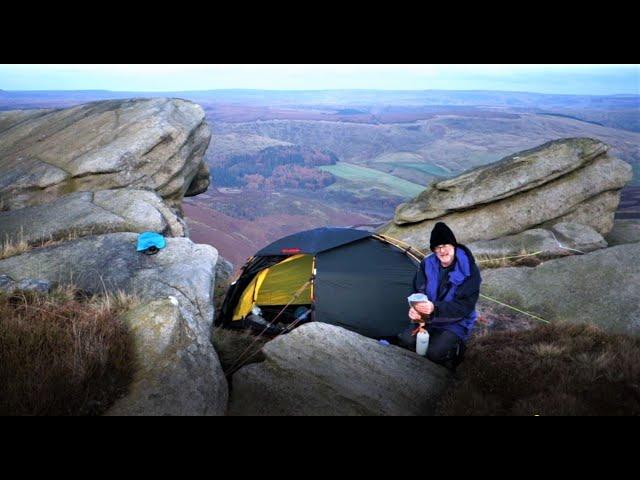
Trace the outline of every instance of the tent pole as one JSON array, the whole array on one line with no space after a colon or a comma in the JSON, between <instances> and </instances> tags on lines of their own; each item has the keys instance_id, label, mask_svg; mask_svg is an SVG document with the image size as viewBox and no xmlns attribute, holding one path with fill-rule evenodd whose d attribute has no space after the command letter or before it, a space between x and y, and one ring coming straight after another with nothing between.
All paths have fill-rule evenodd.
<instances>
[{"instance_id":1,"label":"tent pole","mask_svg":"<svg viewBox=\"0 0 640 480\"><path fill-rule=\"evenodd\" d=\"M414 259L419 262L427 256L420 250L406 243L392 237L384 235L378 234L374 234L373 237L382 240L403 250ZM414 250L420 257L420 258L412 253L411 250ZM406 246L407 248L403 247Z\"/></svg>"}]
</instances>

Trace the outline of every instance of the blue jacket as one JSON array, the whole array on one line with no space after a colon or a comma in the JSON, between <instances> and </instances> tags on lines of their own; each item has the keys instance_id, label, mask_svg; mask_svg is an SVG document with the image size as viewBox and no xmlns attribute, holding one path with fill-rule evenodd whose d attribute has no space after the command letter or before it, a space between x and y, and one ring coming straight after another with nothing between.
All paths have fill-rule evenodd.
<instances>
[{"instance_id":1,"label":"blue jacket","mask_svg":"<svg viewBox=\"0 0 640 480\"><path fill-rule=\"evenodd\" d=\"M480 292L481 276L472 253L464 245L457 245L456 248L454 265L443 288L438 293L438 286L440 263L435 254L427 256L422 262L419 269L414 278L414 293L425 293L434 304L435 308L431 321L427 323L427 330L438 329L451 331L465 342L477 319L475 308Z\"/></svg>"}]
</instances>

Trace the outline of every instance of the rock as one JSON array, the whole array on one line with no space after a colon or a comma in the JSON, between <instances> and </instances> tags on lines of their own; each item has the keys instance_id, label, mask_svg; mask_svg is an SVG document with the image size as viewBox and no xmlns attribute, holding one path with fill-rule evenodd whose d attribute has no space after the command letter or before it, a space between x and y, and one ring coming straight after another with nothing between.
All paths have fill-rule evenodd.
<instances>
[{"instance_id":1,"label":"rock","mask_svg":"<svg viewBox=\"0 0 640 480\"><path fill-rule=\"evenodd\" d=\"M608 331L629 334L640 334L640 264L636 261L640 254L640 244L636 243L598 250L587 254L551 260L535 268L503 268L483 271L481 294L488 296L553 322L593 323Z\"/></svg>"},{"instance_id":2,"label":"rock","mask_svg":"<svg viewBox=\"0 0 640 480\"><path fill-rule=\"evenodd\" d=\"M614 221L614 225L612 229L605 237L611 247L612 246L640 242L640 220L635 220L631 219L627 220L620 219Z\"/></svg>"},{"instance_id":3,"label":"rock","mask_svg":"<svg viewBox=\"0 0 640 480\"><path fill-rule=\"evenodd\" d=\"M402 205L397 210L395 220L396 224L412 223L440 217L452 212L464 210L512 196L544 184L575 170L589 163L597 157L607 152L608 146L597 140L588 138L576 138L552 141L535 148L506 157L499 161L470 171L457 177L432 184L413 201Z\"/></svg>"},{"instance_id":4,"label":"rock","mask_svg":"<svg viewBox=\"0 0 640 480\"><path fill-rule=\"evenodd\" d=\"M194 178L185 195L187 197L195 196L206 192L210 185L210 173L208 165L204 162L202 162Z\"/></svg>"},{"instance_id":5,"label":"rock","mask_svg":"<svg viewBox=\"0 0 640 480\"><path fill-rule=\"evenodd\" d=\"M0 275L7 275L17 281L27 278L42 278L55 284L74 284L81 290L91 293L124 291L138 296L144 304L173 297L178 304L180 320L175 312L163 324L154 312L165 311L157 305L150 306L148 315L138 312L139 318L131 324L149 325L158 323L164 329L176 328L184 333L175 337L181 341L188 337L188 345L181 345L177 354L183 362L165 374L175 373L177 379L170 381L165 377L155 383L146 380L135 392L143 392L137 397L140 403L125 399L122 407L114 412L136 414L151 406L154 413L179 412L180 408L176 399L193 396L184 407L184 414L224 414L227 401L226 381L210 339L213 322L213 293L218 252L209 245L197 245L187 238L168 238L166 247L152 256L136 252L137 233L115 233L87 237L57 245L35 249L27 253L0 261ZM166 335L158 331L139 333L146 338L166 339ZM154 347L162 358L169 347L160 344ZM186 370L190 372L191 383L185 381L183 375ZM204 379L199 377L205 369L212 374ZM182 385L179 396L172 388L176 385ZM211 385L205 389L202 385L205 380ZM152 385L158 387L154 392Z\"/></svg>"},{"instance_id":6,"label":"rock","mask_svg":"<svg viewBox=\"0 0 640 480\"><path fill-rule=\"evenodd\" d=\"M557 223L550 228L554 234L557 240L563 247L572 249L578 253L586 253L603 248L606 248L608 245L605 239L595 230L588 226L573 222Z\"/></svg>"},{"instance_id":7,"label":"rock","mask_svg":"<svg viewBox=\"0 0 640 480\"><path fill-rule=\"evenodd\" d=\"M17 281L26 278L43 278L55 283L76 285L79 289L95 293L121 290L139 295L144 301L175 296L195 314L200 313L205 320L212 320L213 306L212 297L218 253L213 247L206 245L197 245L187 238L166 238L167 246L154 256L136 252L137 233L114 233L105 235L91 236L48 247L34 249L30 252L0 261L0 274L8 275Z\"/></svg>"},{"instance_id":8,"label":"rock","mask_svg":"<svg viewBox=\"0 0 640 480\"><path fill-rule=\"evenodd\" d=\"M0 292L10 293L14 290L14 286L15 284L14 280L7 275L0 275Z\"/></svg>"},{"instance_id":9,"label":"rock","mask_svg":"<svg viewBox=\"0 0 640 480\"><path fill-rule=\"evenodd\" d=\"M266 362L245 366L234 374L229 409L229 415L429 415L434 413L436 404L450 378L447 370L412 352L393 346L384 346L373 340L336 326L315 322L300 327L267 343L263 350Z\"/></svg>"},{"instance_id":10,"label":"rock","mask_svg":"<svg viewBox=\"0 0 640 480\"><path fill-rule=\"evenodd\" d=\"M537 253L536 257L540 259L546 259L588 252L607 247L607 243L601 235L590 227L574 223L559 223L549 230L543 229L531 229L515 235L507 236L493 240L473 242L467 245L478 261Z\"/></svg>"},{"instance_id":11,"label":"rock","mask_svg":"<svg viewBox=\"0 0 640 480\"><path fill-rule=\"evenodd\" d=\"M155 231L166 236L178 237L187 236L186 225L173 209L169 208L155 192L127 189L96 191L93 200L94 204L121 217L128 223L127 227L129 232ZM149 220L153 218L154 225Z\"/></svg>"},{"instance_id":12,"label":"rock","mask_svg":"<svg viewBox=\"0 0 640 480\"><path fill-rule=\"evenodd\" d=\"M613 191L606 191L579 204L573 211L549 221L545 222L540 225L541 228L548 228L558 223L576 223L590 226L602 235L604 235L612 229L616 210L619 204L621 195L619 190Z\"/></svg>"},{"instance_id":13,"label":"rock","mask_svg":"<svg viewBox=\"0 0 640 480\"><path fill-rule=\"evenodd\" d=\"M216 281L214 295L215 312L219 312L232 280L233 270L233 266L230 262L219 256L216 268Z\"/></svg>"},{"instance_id":14,"label":"rock","mask_svg":"<svg viewBox=\"0 0 640 480\"><path fill-rule=\"evenodd\" d=\"M105 415L223 415L227 410L227 389L226 380L217 367L217 355L214 359L210 351L206 354L198 349L198 332L192 329L180 310L179 303L175 297L157 300L141 306L129 312L126 316L125 321L133 335L136 348L136 372L128 396L117 401Z\"/></svg>"},{"instance_id":15,"label":"rock","mask_svg":"<svg viewBox=\"0 0 640 480\"><path fill-rule=\"evenodd\" d=\"M65 196L49 204L9 211L0 213L0 246L4 243L16 243L23 240L32 245L50 240L56 240L123 231L132 232L155 231L167 236L184 236L185 232L179 219L157 194L151 191L121 189L95 192L79 192Z\"/></svg>"},{"instance_id":16,"label":"rock","mask_svg":"<svg viewBox=\"0 0 640 480\"><path fill-rule=\"evenodd\" d=\"M43 293L50 293L52 286L50 282L44 280L32 279L24 279L18 282L13 281L8 275L0 275L0 292L11 294L16 291L29 291Z\"/></svg>"},{"instance_id":17,"label":"rock","mask_svg":"<svg viewBox=\"0 0 640 480\"><path fill-rule=\"evenodd\" d=\"M15 284L15 289L21 291L29 291L41 293L49 293L52 289L51 283L45 280L29 279L23 279Z\"/></svg>"},{"instance_id":18,"label":"rock","mask_svg":"<svg viewBox=\"0 0 640 480\"><path fill-rule=\"evenodd\" d=\"M428 250L430 232L437 221L444 221L454 232L459 242L466 243L482 240L490 240L519 233L529 229L565 222L575 222L590 226L603 235L611 228L621 189L632 177L631 165L606 155L600 155L587 164L543 184L536 183L536 187L496 201L477 205L466 210L449 213L441 217L410 224L404 224L408 219L404 213L409 207L399 208L395 221L380 228L379 232L404 241L418 248ZM417 212L418 206L426 200L422 198L420 202L412 202L412 208ZM421 217L416 213L411 219L417 220ZM569 144L576 140L565 140Z\"/></svg>"},{"instance_id":19,"label":"rock","mask_svg":"<svg viewBox=\"0 0 640 480\"><path fill-rule=\"evenodd\" d=\"M4 132L4 131L14 127L27 120L34 119L42 116L53 111L52 109L33 109L29 110L17 110L0 112L0 133Z\"/></svg>"},{"instance_id":20,"label":"rock","mask_svg":"<svg viewBox=\"0 0 640 480\"><path fill-rule=\"evenodd\" d=\"M154 190L172 206L179 205L185 193L203 189L203 157L210 140L211 134L201 107L191 102L178 99L157 98L101 101L30 116L18 113L5 112L4 129L0 134L0 201L11 209L48 203L64 195L78 191L96 191L128 187ZM18 123L9 127L12 117ZM193 188L195 178L200 178Z\"/></svg>"}]
</instances>

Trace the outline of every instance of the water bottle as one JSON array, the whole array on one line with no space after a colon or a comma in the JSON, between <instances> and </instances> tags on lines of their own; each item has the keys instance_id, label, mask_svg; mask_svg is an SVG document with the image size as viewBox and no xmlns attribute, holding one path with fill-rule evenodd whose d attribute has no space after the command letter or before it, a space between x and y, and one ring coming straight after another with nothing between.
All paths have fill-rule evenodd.
<instances>
[{"instance_id":1,"label":"water bottle","mask_svg":"<svg viewBox=\"0 0 640 480\"><path fill-rule=\"evenodd\" d=\"M421 329L418 333L416 339L416 352L418 355L425 356L427 352L429 341L429 332L425 329Z\"/></svg>"}]
</instances>

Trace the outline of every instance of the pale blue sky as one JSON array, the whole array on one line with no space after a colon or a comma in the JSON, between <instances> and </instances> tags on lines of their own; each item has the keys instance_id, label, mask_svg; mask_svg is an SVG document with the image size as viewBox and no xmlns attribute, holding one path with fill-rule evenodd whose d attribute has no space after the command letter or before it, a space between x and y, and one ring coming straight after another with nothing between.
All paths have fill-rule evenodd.
<instances>
[{"instance_id":1,"label":"pale blue sky","mask_svg":"<svg viewBox=\"0 0 640 480\"><path fill-rule=\"evenodd\" d=\"M295 65L273 64L251 65L229 64L225 65L185 64L174 65L140 64L135 65L91 64L70 65L66 64L0 64L0 90L90 90L97 89L117 91L175 91L229 89L306 90L343 89L428 90L495 90L587 95L640 94L640 64L616 65L541 65L493 65L487 64L465 65L455 64L443 65L393 64L389 65L347 64L331 65L327 64Z\"/></svg>"}]
</instances>

